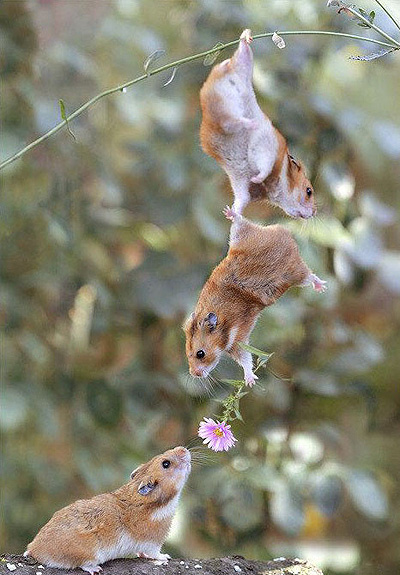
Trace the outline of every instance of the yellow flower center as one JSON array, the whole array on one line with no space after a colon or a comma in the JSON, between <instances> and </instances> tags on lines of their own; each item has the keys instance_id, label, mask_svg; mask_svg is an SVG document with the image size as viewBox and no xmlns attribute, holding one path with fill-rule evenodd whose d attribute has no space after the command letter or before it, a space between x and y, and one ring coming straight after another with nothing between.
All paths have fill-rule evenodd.
<instances>
[{"instance_id":1,"label":"yellow flower center","mask_svg":"<svg viewBox=\"0 0 400 575\"><path fill-rule=\"evenodd\" d=\"M216 428L213 433L217 436L219 437L223 437L223 432L220 428Z\"/></svg>"}]
</instances>

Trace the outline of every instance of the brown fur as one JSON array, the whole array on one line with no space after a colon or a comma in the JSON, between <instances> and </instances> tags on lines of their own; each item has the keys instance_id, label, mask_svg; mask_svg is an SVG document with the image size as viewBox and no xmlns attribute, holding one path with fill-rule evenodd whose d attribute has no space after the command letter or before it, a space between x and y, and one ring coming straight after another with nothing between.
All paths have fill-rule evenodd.
<instances>
[{"instance_id":1,"label":"brown fur","mask_svg":"<svg viewBox=\"0 0 400 575\"><path fill-rule=\"evenodd\" d=\"M88 563L97 564L96 553L100 550L115 546L122 533L129 534L135 541L150 541L162 545L169 531L173 515L160 519L154 520L151 514L162 508L178 495L190 470L190 462L186 468L185 458L190 456L185 448L177 447L153 458L133 472L131 481L113 492L101 494L87 500L79 500L56 512L46 525L42 528L27 548L27 554L45 564L69 568L78 567ZM156 486L148 495L141 495L138 491L139 487L150 482ZM172 462L167 470L162 467L162 462L165 458Z\"/></svg>"},{"instance_id":2,"label":"brown fur","mask_svg":"<svg viewBox=\"0 0 400 575\"><path fill-rule=\"evenodd\" d=\"M224 350L240 363L243 354L240 346L241 342L247 343L257 318L264 308L271 305L291 287L306 284L312 274L300 255L297 245L290 232L281 225L261 226L253 223L240 216L236 216L231 231L230 246L227 256L214 270L201 291L196 308L184 327L186 338L186 352L192 375L199 375L196 370L214 365ZM217 324L213 329L205 319L211 311L217 316ZM203 360L196 358L197 350L205 350L205 356ZM237 330L232 340L232 329Z\"/></svg>"},{"instance_id":3,"label":"brown fur","mask_svg":"<svg viewBox=\"0 0 400 575\"><path fill-rule=\"evenodd\" d=\"M291 159L285 138L258 107L252 84L253 63L251 50L246 39L245 31L242 35L239 47L230 59L214 66L200 91L200 102L202 113L202 122L200 128L200 141L204 152L214 158L228 174L235 199L234 210L240 213L250 200L268 199L271 203L280 207L289 215L296 217L310 217L316 213L316 205L314 199L314 191L302 164ZM267 175L261 183L254 183L251 179L256 174L254 165L263 166L268 166L266 171ZM242 126L237 115L241 108L244 120L252 121L255 127L251 129ZM254 131L261 130L264 135L256 144L251 144ZM262 154L262 158L255 159L257 151ZM220 89L225 77L224 90Z\"/></svg>"}]
</instances>

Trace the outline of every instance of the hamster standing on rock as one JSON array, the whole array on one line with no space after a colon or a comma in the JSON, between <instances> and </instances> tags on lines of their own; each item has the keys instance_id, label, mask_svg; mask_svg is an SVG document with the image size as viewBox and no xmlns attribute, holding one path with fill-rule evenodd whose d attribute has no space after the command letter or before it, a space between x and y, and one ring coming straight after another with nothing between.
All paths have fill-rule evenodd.
<instances>
[{"instance_id":1,"label":"hamster standing on rock","mask_svg":"<svg viewBox=\"0 0 400 575\"><path fill-rule=\"evenodd\" d=\"M79 500L55 513L48 523L42 528L27 548L25 554L50 567L73 568L79 567L92 575L101 571L100 564L112 559L121 558L137 554L144 558L166 560L169 556L161 553L161 548L167 536L177 505L181 491L191 470L191 455L185 447L177 447L157 456L133 471L129 482L113 492L102 494L87 500Z\"/></svg>"},{"instance_id":2,"label":"hamster standing on rock","mask_svg":"<svg viewBox=\"0 0 400 575\"><path fill-rule=\"evenodd\" d=\"M288 230L281 225L261 226L251 222L227 207L224 212L227 218L232 220L229 251L226 257L214 270L201 291L197 305L184 327L186 338L186 350L190 374L197 377L207 377L218 363L223 352L227 353L243 367L245 383L252 386L257 378L253 373L251 353L243 349L239 344L248 342L258 316L264 308L271 305L292 286L311 286L318 292L326 291L325 282L312 273L300 256L297 244Z\"/></svg>"},{"instance_id":3,"label":"hamster standing on rock","mask_svg":"<svg viewBox=\"0 0 400 575\"><path fill-rule=\"evenodd\" d=\"M310 218L316 213L313 188L302 167L289 153L285 139L259 107L252 84L253 66L253 55L249 44L252 39L250 30L244 30L240 38L239 47L231 58L215 65L200 91L200 99L203 117L200 132L200 138L203 150L219 162L229 177L234 195L233 208L239 215L251 200L267 198L271 203L280 207L289 215L296 218Z\"/></svg>"}]
</instances>

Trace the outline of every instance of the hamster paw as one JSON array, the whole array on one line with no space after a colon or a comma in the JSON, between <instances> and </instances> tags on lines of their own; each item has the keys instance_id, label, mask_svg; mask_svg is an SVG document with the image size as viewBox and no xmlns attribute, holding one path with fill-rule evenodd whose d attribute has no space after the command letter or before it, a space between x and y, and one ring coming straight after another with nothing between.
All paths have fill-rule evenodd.
<instances>
[{"instance_id":1,"label":"hamster paw","mask_svg":"<svg viewBox=\"0 0 400 575\"><path fill-rule=\"evenodd\" d=\"M171 557L171 556L167 554L160 553L157 558L157 560L163 561L167 561L172 558Z\"/></svg>"},{"instance_id":2,"label":"hamster paw","mask_svg":"<svg viewBox=\"0 0 400 575\"><path fill-rule=\"evenodd\" d=\"M242 126L249 130L253 130L259 127L259 122L255 119L248 118L244 117L243 117L239 120Z\"/></svg>"},{"instance_id":3,"label":"hamster paw","mask_svg":"<svg viewBox=\"0 0 400 575\"><path fill-rule=\"evenodd\" d=\"M251 178L251 182L256 184L260 184L264 181L267 176L265 173L261 172L260 171L257 175Z\"/></svg>"},{"instance_id":4,"label":"hamster paw","mask_svg":"<svg viewBox=\"0 0 400 575\"><path fill-rule=\"evenodd\" d=\"M245 40L247 44L250 44L253 40L252 36L251 35L251 30L249 29L245 29L242 33L240 37L241 40Z\"/></svg>"},{"instance_id":5,"label":"hamster paw","mask_svg":"<svg viewBox=\"0 0 400 575\"><path fill-rule=\"evenodd\" d=\"M250 387L252 387L255 383L256 380L258 380L258 377L253 373L252 373L248 375L245 375L245 384Z\"/></svg>"},{"instance_id":6,"label":"hamster paw","mask_svg":"<svg viewBox=\"0 0 400 575\"><path fill-rule=\"evenodd\" d=\"M327 283L325 280L321 280L319 277L314 274L312 274L311 280L312 286L315 291L319 293L324 293L327 289Z\"/></svg>"},{"instance_id":7,"label":"hamster paw","mask_svg":"<svg viewBox=\"0 0 400 575\"><path fill-rule=\"evenodd\" d=\"M88 564L84 565L81 565L80 568L85 571L89 573L91 574L89 575L94 575L99 573L103 570L101 566L99 565Z\"/></svg>"},{"instance_id":8,"label":"hamster paw","mask_svg":"<svg viewBox=\"0 0 400 575\"><path fill-rule=\"evenodd\" d=\"M223 212L224 216L229 220L233 222L237 214L236 214L235 210L227 205L224 209Z\"/></svg>"}]
</instances>

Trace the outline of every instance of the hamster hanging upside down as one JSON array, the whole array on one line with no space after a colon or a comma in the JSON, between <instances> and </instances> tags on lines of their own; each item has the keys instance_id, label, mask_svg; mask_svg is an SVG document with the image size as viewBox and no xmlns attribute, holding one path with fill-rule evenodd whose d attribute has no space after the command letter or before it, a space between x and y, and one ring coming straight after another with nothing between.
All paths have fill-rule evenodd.
<instances>
[{"instance_id":1,"label":"hamster hanging upside down","mask_svg":"<svg viewBox=\"0 0 400 575\"><path fill-rule=\"evenodd\" d=\"M243 30L238 48L232 57L213 67L200 92L200 100L202 111L202 122L200 130L200 139L203 150L219 162L229 177L234 196L233 208L239 215L251 200L267 198L271 203L280 207L289 215L295 218L311 218L316 212L313 187L305 174L304 167L289 154L286 140L260 108L257 102L252 83L253 67L253 55L250 46L251 39L251 30Z\"/></svg>"},{"instance_id":2,"label":"hamster hanging upside down","mask_svg":"<svg viewBox=\"0 0 400 575\"><path fill-rule=\"evenodd\" d=\"M245 383L252 386L257 378L252 371L252 355L238 344L247 343L260 313L264 308L271 305L292 286L311 286L318 292L326 291L325 282L312 273L300 256L297 244L288 230L281 225L261 226L251 222L227 207L224 212L227 218L233 221L230 233L230 244L227 256L214 270L201 291L197 305L184 327L186 338L186 354L188 359L190 375L198 377L207 377L218 363L224 351L243 367Z\"/></svg>"},{"instance_id":3,"label":"hamster hanging upside down","mask_svg":"<svg viewBox=\"0 0 400 575\"><path fill-rule=\"evenodd\" d=\"M167 536L180 495L191 469L191 455L185 447L175 447L141 465L131 473L131 481L113 492L101 494L87 500L79 500L56 512L28 546L25 554L50 567L73 568L79 567L92 575L101 571L100 564L112 559L121 558L134 555L151 559L168 560L169 556L161 553L161 548Z\"/></svg>"}]
</instances>

